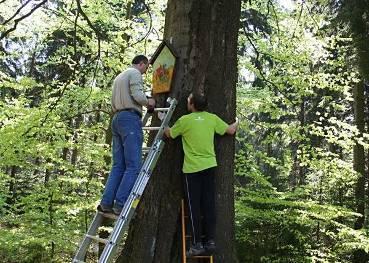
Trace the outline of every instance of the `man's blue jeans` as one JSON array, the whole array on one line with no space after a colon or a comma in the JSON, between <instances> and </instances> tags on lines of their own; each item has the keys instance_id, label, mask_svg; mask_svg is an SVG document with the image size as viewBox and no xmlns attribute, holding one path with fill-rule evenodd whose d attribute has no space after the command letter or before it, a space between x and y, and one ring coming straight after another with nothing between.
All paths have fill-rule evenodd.
<instances>
[{"instance_id":1,"label":"man's blue jeans","mask_svg":"<svg viewBox=\"0 0 369 263\"><path fill-rule=\"evenodd\" d=\"M127 199L136 180L141 167L141 160L143 136L141 116L133 112L129 111L122 111L115 114L112 121L112 133L113 137L112 146L112 168L106 184L102 199L101 204L105 206L113 206L115 200L115 206L123 207Z\"/></svg>"}]
</instances>

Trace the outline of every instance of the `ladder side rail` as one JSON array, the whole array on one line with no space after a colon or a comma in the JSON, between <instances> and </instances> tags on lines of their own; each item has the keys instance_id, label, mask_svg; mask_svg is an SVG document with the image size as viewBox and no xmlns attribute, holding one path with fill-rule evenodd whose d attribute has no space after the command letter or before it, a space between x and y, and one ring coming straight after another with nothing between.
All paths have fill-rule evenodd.
<instances>
[{"instance_id":1,"label":"ladder side rail","mask_svg":"<svg viewBox=\"0 0 369 263\"><path fill-rule=\"evenodd\" d=\"M120 218L126 218L130 209L133 207L134 209L137 205L132 205L135 200L140 198L142 194L149 179L152 172L154 165L155 167L155 162L158 158L158 156L164 146L163 142L161 145L160 143L160 149L159 153L154 160L153 158L148 165L148 167L142 175L142 181L138 184L136 185L136 189L133 189L125 205L125 208L121 215L122 217ZM113 239L113 237L115 233L114 228L111 236Z\"/></svg>"},{"instance_id":2,"label":"ladder side rail","mask_svg":"<svg viewBox=\"0 0 369 263\"><path fill-rule=\"evenodd\" d=\"M163 135L164 135L164 131L165 127L167 127L174 111L177 104L177 100L175 99L171 99L170 104L170 106L167 113L166 114L161 124L160 128L157 133L155 138L154 141L161 139L162 139Z\"/></svg>"},{"instance_id":3,"label":"ladder side rail","mask_svg":"<svg viewBox=\"0 0 369 263\"><path fill-rule=\"evenodd\" d=\"M165 127L169 125L169 121L174 111L177 104L177 100L173 98L171 99L170 100L170 107L168 108L163 108L168 110L161 124L160 128L161 128L154 138L153 143L145 159L143 166L142 166L138 177L131 191L133 192L139 184L141 176L140 175L144 170L147 165L149 165L153 156L157 154L158 148L160 148L161 143L164 132ZM146 117L149 113L146 113L145 116ZM161 108L156 108L159 109Z\"/></svg>"},{"instance_id":4,"label":"ladder side rail","mask_svg":"<svg viewBox=\"0 0 369 263\"><path fill-rule=\"evenodd\" d=\"M74 259L75 262L83 260L90 245L92 241L92 239L87 236L86 237L86 233ZM147 177L146 172L147 169L152 161L151 160L154 156L154 154L151 150L151 154L145 159L145 162L141 169L143 171L141 171L137 180L134 187L138 188L140 187L135 185L140 184L141 184L142 178ZM101 215L97 212L92 222L88 231L87 232L88 235L95 235L99 226L100 226L103 219L103 216ZM131 195L130 195L126 202L131 204L135 198L132 198ZM155 150L159 147L158 146L154 146ZM132 189L131 193L132 193L136 190ZM131 206L127 206L127 211L130 207Z\"/></svg>"},{"instance_id":5,"label":"ladder side rail","mask_svg":"<svg viewBox=\"0 0 369 263\"><path fill-rule=\"evenodd\" d=\"M111 258L117 249L117 245L122 237L124 233L128 228L130 220L133 216L137 206L137 204L148 182L153 169L155 166L161 152L164 146L164 142L162 140L159 145L159 149L157 154L153 156L154 158L150 160L148 164L148 168L144 173L142 172L141 176L144 180L140 183L136 185L137 190L132 190L127 200L123 210L117 222L114 227L110 237L108 243L105 247L100 257L99 262L104 263L110 262Z\"/></svg>"},{"instance_id":6,"label":"ladder side rail","mask_svg":"<svg viewBox=\"0 0 369 263\"><path fill-rule=\"evenodd\" d=\"M153 157L154 159L154 155L152 152L145 160L145 161L142 167L133 187L132 188L130 195L129 195L125 204L122 210L123 212L123 213L130 208L130 203L132 196L134 196L140 188L141 185L144 180L145 177L147 177L147 171L149 167L152 162Z\"/></svg>"},{"instance_id":7,"label":"ladder side rail","mask_svg":"<svg viewBox=\"0 0 369 263\"><path fill-rule=\"evenodd\" d=\"M133 192L134 191L138 188L138 186L142 180L142 178L146 175L146 171L152 162L153 159L159 150L160 146L160 141L156 141L151 148L141 168L137 179L131 191Z\"/></svg>"},{"instance_id":8,"label":"ladder side rail","mask_svg":"<svg viewBox=\"0 0 369 263\"><path fill-rule=\"evenodd\" d=\"M155 168L156 164L161 153L165 144L163 141L160 141L159 150L158 148L157 154L155 154L148 164L148 169L144 172L146 172L142 178L142 184L141 182L138 186L138 188L135 192L141 196L150 178L154 168Z\"/></svg>"},{"instance_id":9,"label":"ladder side rail","mask_svg":"<svg viewBox=\"0 0 369 263\"><path fill-rule=\"evenodd\" d=\"M143 179L147 176L147 172L148 168L152 162L153 157L154 159L154 154L152 151L147 157L142 167L133 187L132 188L130 195L128 197L122 210L122 214L126 213L126 209L127 211L130 207L130 203L132 198L139 188L142 183ZM159 146L155 146L156 149Z\"/></svg>"},{"instance_id":10,"label":"ladder side rail","mask_svg":"<svg viewBox=\"0 0 369 263\"><path fill-rule=\"evenodd\" d=\"M103 216L97 212L94 217L93 221L90 226L87 232L84 236L82 241L75 256L73 260L73 262L83 261L89 247L92 241L93 240L86 235L95 235L97 232L99 226L100 226L103 219Z\"/></svg>"}]
</instances>

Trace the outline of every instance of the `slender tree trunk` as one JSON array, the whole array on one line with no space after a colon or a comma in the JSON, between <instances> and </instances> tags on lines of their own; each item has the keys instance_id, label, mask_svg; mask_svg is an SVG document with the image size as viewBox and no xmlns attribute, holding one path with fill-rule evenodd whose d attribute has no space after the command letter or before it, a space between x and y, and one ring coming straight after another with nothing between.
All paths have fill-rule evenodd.
<instances>
[{"instance_id":1,"label":"slender tree trunk","mask_svg":"<svg viewBox=\"0 0 369 263\"><path fill-rule=\"evenodd\" d=\"M364 103L364 84L369 78L369 49L368 45L369 39L369 29L367 25L369 21L367 15L369 11L368 0L347 0L343 2L343 16L349 23L356 54L358 70L359 70L361 76L362 82L357 84L354 88L354 103L355 123L361 135L364 131L365 124ZM362 214L362 217L358 218L355 224L355 229L359 229L363 227L365 220L365 206L366 202L365 197L365 154L363 146L357 143L354 148L354 168L359 176L355 189L356 209L358 213ZM358 250L354 253L353 262L368 262L368 254L363 250ZM345 16L344 12L350 15Z\"/></svg>"},{"instance_id":2,"label":"slender tree trunk","mask_svg":"<svg viewBox=\"0 0 369 263\"><path fill-rule=\"evenodd\" d=\"M6 203L8 207L10 207L14 204L17 197L17 187L16 178L17 168L16 166L12 166L10 169L9 174L10 172L10 177L8 191L9 193L7 198L6 199L5 203Z\"/></svg>"},{"instance_id":3,"label":"slender tree trunk","mask_svg":"<svg viewBox=\"0 0 369 263\"><path fill-rule=\"evenodd\" d=\"M300 107L299 121L300 121L301 132L304 133L306 115L305 106L306 102L306 98L304 97L303 96L302 101ZM305 171L304 167L299 164L299 170L298 168L299 177L299 185L304 185L305 183ZM304 159L303 152L301 154L301 159Z\"/></svg>"},{"instance_id":4,"label":"slender tree trunk","mask_svg":"<svg viewBox=\"0 0 369 263\"><path fill-rule=\"evenodd\" d=\"M172 45L179 57L177 61L174 84L169 95L178 99L179 103L173 118L174 120L186 113L186 98L192 90L203 90L207 94L209 105L209 111L217 114L228 122L234 121L235 113L235 96L237 77L237 40L240 12L240 0L228 1L221 0L207 1L188 0L184 1L176 0L168 0L164 38ZM168 141L139 205L136 217L132 220L128 238L118 262L161 262L180 262L181 249L179 215L180 201L183 197L182 176L181 172L183 157L180 139ZM216 137L216 150L218 158L218 168L216 174L216 198L217 220L216 242L218 247L215 262L236 262L234 254L234 202L233 180L234 154L234 138L230 136ZM162 95L157 97L159 103L165 100Z\"/></svg>"},{"instance_id":5,"label":"slender tree trunk","mask_svg":"<svg viewBox=\"0 0 369 263\"><path fill-rule=\"evenodd\" d=\"M357 143L354 147L354 169L358 174L358 178L357 183L355 189L356 207L356 211L362 215L362 217L359 217L355 223L355 229L359 229L363 227L365 211L365 153L364 148L361 144ZM359 82L354 89L354 104L355 122L361 136L364 131L365 122L364 117L364 86L362 82Z\"/></svg>"},{"instance_id":6,"label":"slender tree trunk","mask_svg":"<svg viewBox=\"0 0 369 263\"><path fill-rule=\"evenodd\" d=\"M353 38L353 43L356 49L357 65L363 81L357 84L354 88L354 106L355 122L361 136L364 131L365 123L365 118L364 113L365 109L364 104L365 104L364 97L364 82L369 79L369 48L367 44L369 40L369 31L367 26L368 20L365 14L369 11L368 0L351 0L349 1L344 1L344 8L351 13L348 19L350 23L350 28ZM363 216L356 221L355 226L356 229L362 228L365 218L364 219L365 203L365 154L363 146L357 143L354 148L354 169L358 172L359 176L355 190L357 212L362 214Z\"/></svg>"},{"instance_id":7,"label":"slender tree trunk","mask_svg":"<svg viewBox=\"0 0 369 263\"><path fill-rule=\"evenodd\" d=\"M365 216L365 202L366 204L365 195L365 153L363 145L357 143L354 147L354 169L358 174L358 179L355 188L356 212L360 213L362 216L357 218L355 225L355 229L360 229L364 226ZM365 121L364 120L364 86L362 81L355 86L354 91L354 104L355 122L361 136L364 130ZM354 255L354 262L366 262L366 256L364 250L357 250Z\"/></svg>"},{"instance_id":8,"label":"slender tree trunk","mask_svg":"<svg viewBox=\"0 0 369 263\"><path fill-rule=\"evenodd\" d=\"M365 113L366 133L369 133L369 83L368 83L364 85L365 89L364 95L366 99L365 104L365 109L366 109ZM366 168L366 177L365 175L366 181L366 200L369 200L369 150L367 150L366 153L366 162L365 160ZM369 205L367 201L366 206L366 212L365 219L366 219L365 223L364 223L367 228L368 226L368 207Z\"/></svg>"}]
</instances>

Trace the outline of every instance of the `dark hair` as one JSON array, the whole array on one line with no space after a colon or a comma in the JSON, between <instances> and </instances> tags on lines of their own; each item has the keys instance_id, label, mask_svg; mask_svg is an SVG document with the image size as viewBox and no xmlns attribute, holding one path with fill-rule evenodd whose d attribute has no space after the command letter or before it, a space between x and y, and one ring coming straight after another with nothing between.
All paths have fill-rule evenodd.
<instances>
[{"instance_id":1,"label":"dark hair","mask_svg":"<svg viewBox=\"0 0 369 263\"><path fill-rule=\"evenodd\" d=\"M132 61L132 64L141 64L139 63L144 62L146 65L148 62L148 58L144 55L138 55L134 57Z\"/></svg>"},{"instance_id":2,"label":"dark hair","mask_svg":"<svg viewBox=\"0 0 369 263\"><path fill-rule=\"evenodd\" d=\"M195 92L193 93L192 94L191 103L192 103L197 111L204 111L206 109L207 105L207 98L202 94Z\"/></svg>"}]
</instances>

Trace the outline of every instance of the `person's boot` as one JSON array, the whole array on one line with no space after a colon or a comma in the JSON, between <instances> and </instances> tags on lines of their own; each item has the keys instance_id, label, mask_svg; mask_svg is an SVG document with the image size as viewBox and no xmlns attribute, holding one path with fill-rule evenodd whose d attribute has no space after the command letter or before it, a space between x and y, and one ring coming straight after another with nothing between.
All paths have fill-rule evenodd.
<instances>
[{"instance_id":1,"label":"person's boot","mask_svg":"<svg viewBox=\"0 0 369 263\"><path fill-rule=\"evenodd\" d=\"M204 249L205 248L207 254L211 254L215 252L216 248L215 241L211 239L212 240L208 240L204 245Z\"/></svg>"},{"instance_id":2,"label":"person's boot","mask_svg":"<svg viewBox=\"0 0 369 263\"><path fill-rule=\"evenodd\" d=\"M118 216L121 214L123 207L120 206L115 204L113 207L113 209L112 209L114 214Z\"/></svg>"},{"instance_id":3,"label":"person's boot","mask_svg":"<svg viewBox=\"0 0 369 263\"><path fill-rule=\"evenodd\" d=\"M191 245L190 249L186 252L186 256L189 257L191 257L201 255L205 253L205 250L202 244L202 243L199 242L194 245Z\"/></svg>"},{"instance_id":4,"label":"person's boot","mask_svg":"<svg viewBox=\"0 0 369 263\"><path fill-rule=\"evenodd\" d=\"M113 213L113 211L112 206L104 205L103 204L99 204L97 208L98 211L105 213Z\"/></svg>"}]
</instances>

